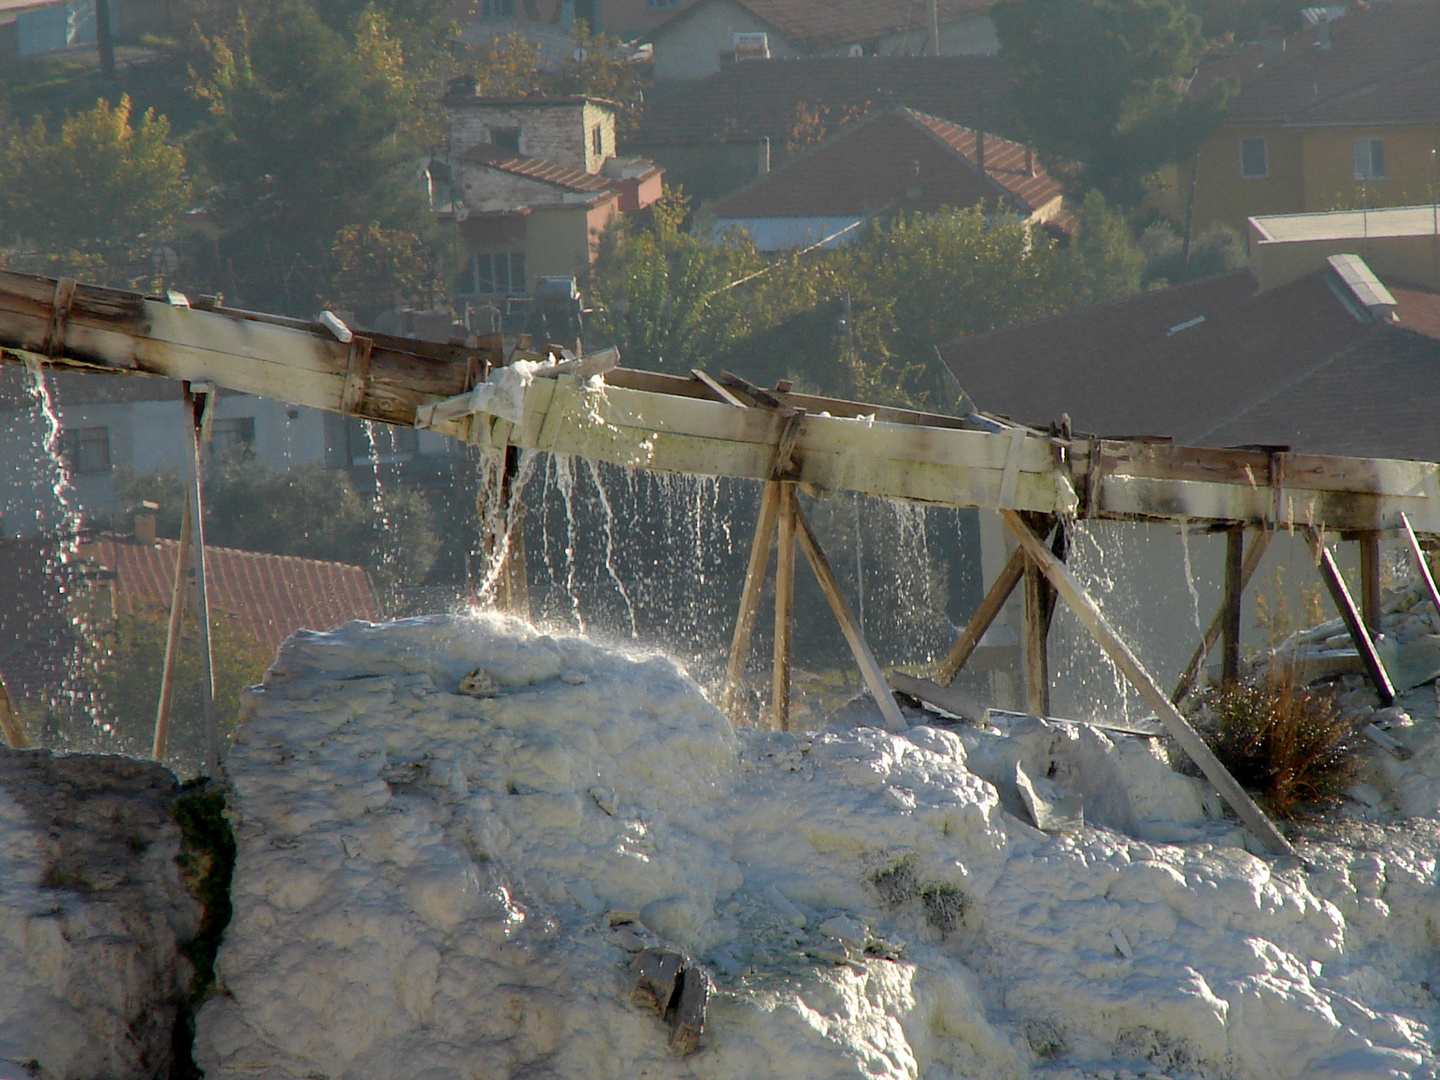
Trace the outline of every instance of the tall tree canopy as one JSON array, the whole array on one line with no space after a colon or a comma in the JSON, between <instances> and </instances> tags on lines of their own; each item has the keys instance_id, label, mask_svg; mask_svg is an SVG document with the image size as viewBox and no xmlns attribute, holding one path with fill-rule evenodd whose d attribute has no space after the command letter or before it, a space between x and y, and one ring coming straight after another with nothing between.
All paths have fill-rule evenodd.
<instances>
[{"instance_id":1,"label":"tall tree canopy","mask_svg":"<svg viewBox=\"0 0 1440 1080\"><path fill-rule=\"evenodd\" d=\"M1187 157L1219 121L1232 87L1222 83L1201 99L1186 94L1186 82L1206 47L1199 21L1180 0L1000 0L992 10L1004 60L1017 82L1008 100L1015 121L1039 148L1053 173L1067 177L1074 192L1097 187L1112 201L1128 205L1139 201L1145 182L1161 165Z\"/></svg>"},{"instance_id":2,"label":"tall tree canopy","mask_svg":"<svg viewBox=\"0 0 1440 1080\"><path fill-rule=\"evenodd\" d=\"M86 276L124 285L126 267L175 223L191 198L184 153L170 142L167 120L148 111L133 125L130 99L125 96L114 108L101 99L93 109L67 117L54 132L38 118L27 128L13 131L0 155L0 240L37 248L52 260L47 269L83 268Z\"/></svg>"}]
</instances>

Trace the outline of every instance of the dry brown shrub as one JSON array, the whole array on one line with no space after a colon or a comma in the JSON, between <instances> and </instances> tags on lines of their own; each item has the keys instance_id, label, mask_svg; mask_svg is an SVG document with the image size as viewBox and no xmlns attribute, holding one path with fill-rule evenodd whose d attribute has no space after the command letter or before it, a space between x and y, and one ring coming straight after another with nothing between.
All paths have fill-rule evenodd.
<instances>
[{"instance_id":1,"label":"dry brown shrub","mask_svg":"<svg viewBox=\"0 0 1440 1080\"><path fill-rule=\"evenodd\" d=\"M1249 683L1232 683L1215 688L1204 697L1209 720L1203 733L1212 750L1240 784L1257 794L1271 814L1291 819L1307 809L1320 809L1338 802L1354 781L1359 765L1359 740L1351 722L1342 718L1336 701L1327 693L1296 687L1291 679L1281 678Z\"/></svg>"}]
</instances>

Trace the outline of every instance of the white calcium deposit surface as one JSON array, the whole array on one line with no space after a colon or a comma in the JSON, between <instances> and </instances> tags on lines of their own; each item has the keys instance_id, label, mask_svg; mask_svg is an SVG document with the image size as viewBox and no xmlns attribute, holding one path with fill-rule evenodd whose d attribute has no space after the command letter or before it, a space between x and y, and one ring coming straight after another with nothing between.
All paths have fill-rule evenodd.
<instances>
[{"instance_id":1,"label":"white calcium deposit surface","mask_svg":"<svg viewBox=\"0 0 1440 1080\"><path fill-rule=\"evenodd\" d=\"M1100 824L1050 836L1018 821L982 773L998 769L996 752L924 723L899 736L866 726L792 735L733 729L674 663L544 634L497 616L445 616L294 637L247 706L248 718L228 759L239 848L232 920L218 960L222 991L201 1010L196 1055L209 1080L265 1077L438 1080L660 1078L1123 1078L1135 1076L1281 1078L1433 1077L1439 833L1431 822L1350 827L1350 841L1301 844L1308 866L1247 854L1230 824L1198 822L1193 780L1156 781L1154 754L1140 746L1148 788L1118 810L1149 843ZM627 1005L631 952L648 943L678 948L710 968L717 985L698 1054L673 1058L662 1022ZM1052 763L1026 761L1029 775L1064 780L1064 746ZM1169 844L1155 798L1168 789L1178 806ZM456 692L475 669L491 697Z\"/></svg>"}]
</instances>

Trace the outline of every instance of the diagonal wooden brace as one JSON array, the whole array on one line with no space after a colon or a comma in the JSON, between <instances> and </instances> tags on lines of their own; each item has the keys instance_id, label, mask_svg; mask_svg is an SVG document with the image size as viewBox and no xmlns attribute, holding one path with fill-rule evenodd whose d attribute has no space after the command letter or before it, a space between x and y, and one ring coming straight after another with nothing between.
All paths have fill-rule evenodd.
<instances>
[{"instance_id":1,"label":"diagonal wooden brace","mask_svg":"<svg viewBox=\"0 0 1440 1080\"><path fill-rule=\"evenodd\" d=\"M953 682L1021 580L1027 562L1023 549L1017 548L1011 555L954 645L937 670L936 681L942 685L948 685Z\"/></svg>"},{"instance_id":2,"label":"diagonal wooden brace","mask_svg":"<svg viewBox=\"0 0 1440 1080\"><path fill-rule=\"evenodd\" d=\"M1003 522L1101 647L1158 716L1168 732L1197 765L1249 829L1274 853L1294 856L1296 852L1273 823L1254 802L1175 707L1128 646L1111 627L1096 603L1070 571L1033 532L1017 512L1002 508L999 513Z\"/></svg>"},{"instance_id":3,"label":"diagonal wooden brace","mask_svg":"<svg viewBox=\"0 0 1440 1080\"><path fill-rule=\"evenodd\" d=\"M1205 659L1221 636L1230 617L1231 598L1228 596L1215 615L1171 696L1171 701L1177 705L1193 688ZM1238 581L1238 591L1242 594L1255 574L1269 545L1273 532L1267 528L1262 528L1256 532L1244 554Z\"/></svg>"}]
</instances>

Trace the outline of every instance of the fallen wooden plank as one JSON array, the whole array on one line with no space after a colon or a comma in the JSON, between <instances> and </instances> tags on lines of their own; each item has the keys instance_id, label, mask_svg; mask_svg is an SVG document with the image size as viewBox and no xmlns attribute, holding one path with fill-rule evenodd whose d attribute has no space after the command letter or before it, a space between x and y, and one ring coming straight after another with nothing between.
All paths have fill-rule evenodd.
<instances>
[{"instance_id":1,"label":"fallen wooden plank","mask_svg":"<svg viewBox=\"0 0 1440 1080\"><path fill-rule=\"evenodd\" d=\"M890 674L889 683L895 690L937 707L972 723L985 723L987 711L985 707L960 690L899 672Z\"/></svg>"},{"instance_id":2,"label":"fallen wooden plank","mask_svg":"<svg viewBox=\"0 0 1440 1080\"><path fill-rule=\"evenodd\" d=\"M1413 751L1401 743L1375 724L1371 723L1364 726L1361 730L1364 735L1383 748L1395 758L1402 761L1410 760L1415 756Z\"/></svg>"},{"instance_id":3,"label":"fallen wooden plank","mask_svg":"<svg viewBox=\"0 0 1440 1080\"><path fill-rule=\"evenodd\" d=\"M671 1034L669 1046L674 1055L683 1057L694 1053L698 1048L699 1040L704 1030L708 1003L713 987L709 974L703 967L690 963L683 968L680 975L680 985L673 1001L670 1020Z\"/></svg>"},{"instance_id":4,"label":"fallen wooden plank","mask_svg":"<svg viewBox=\"0 0 1440 1080\"><path fill-rule=\"evenodd\" d=\"M656 949L646 949L637 954L631 969L632 976L629 997L630 1004L637 1008L655 1013L663 1017L670 1008L684 962L683 956L675 951Z\"/></svg>"},{"instance_id":5,"label":"fallen wooden plank","mask_svg":"<svg viewBox=\"0 0 1440 1080\"><path fill-rule=\"evenodd\" d=\"M1170 701L1128 646L1111 627L1098 606L1063 563L1058 560L1014 510L1001 510L1000 515L1006 526L1046 575L1082 624L1155 712L1168 732L1197 765L1244 822L1269 850L1278 854L1295 855L1294 849L1265 814L1254 802Z\"/></svg>"},{"instance_id":6,"label":"fallen wooden plank","mask_svg":"<svg viewBox=\"0 0 1440 1080\"><path fill-rule=\"evenodd\" d=\"M747 408L746 403L740 400L725 387L711 376L699 369L691 369L691 376L707 388L721 401L734 407L741 408Z\"/></svg>"},{"instance_id":7,"label":"fallen wooden plank","mask_svg":"<svg viewBox=\"0 0 1440 1080\"><path fill-rule=\"evenodd\" d=\"M807 519L795 499L792 487L787 493L792 506L792 518L796 526L796 535L857 663L865 682L881 712L888 730L898 732L908 728L874 656Z\"/></svg>"},{"instance_id":8,"label":"fallen wooden plank","mask_svg":"<svg viewBox=\"0 0 1440 1080\"><path fill-rule=\"evenodd\" d=\"M1142 726L1143 722L1127 723L1111 721L1056 717L1050 716L1034 717L1033 714L993 708L985 709L987 723L994 723L996 717L1032 718L1041 719L1048 723L1083 725L1103 731L1139 737L1151 738L1165 734L1164 728L1157 723L1154 727Z\"/></svg>"}]
</instances>

